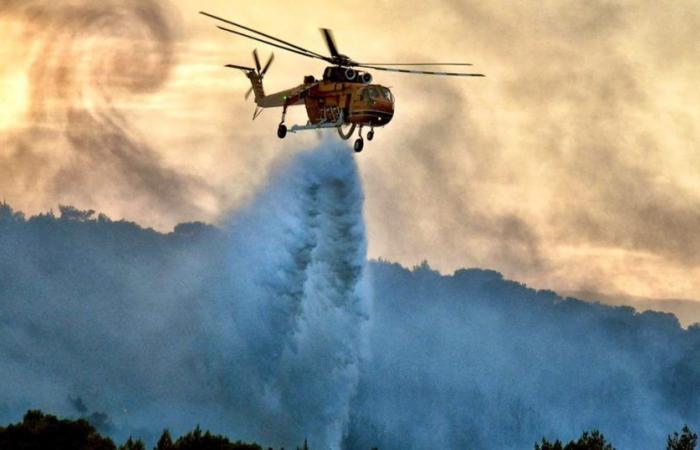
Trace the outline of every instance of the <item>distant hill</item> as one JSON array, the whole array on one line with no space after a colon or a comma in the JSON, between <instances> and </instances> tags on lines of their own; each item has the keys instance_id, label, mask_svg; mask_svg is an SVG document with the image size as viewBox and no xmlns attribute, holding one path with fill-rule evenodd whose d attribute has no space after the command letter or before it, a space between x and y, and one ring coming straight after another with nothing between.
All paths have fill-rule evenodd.
<instances>
[{"instance_id":1,"label":"distant hill","mask_svg":"<svg viewBox=\"0 0 700 450\"><path fill-rule=\"evenodd\" d=\"M700 301L687 299L659 299L644 297L621 295L622 294L610 295L588 291L573 291L562 294L569 296L592 302L598 302L609 305L621 306L624 305L631 306L640 311L662 311L672 313L677 316L679 320L684 327L700 322Z\"/></svg>"},{"instance_id":2,"label":"distant hill","mask_svg":"<svg viewBox=\"0 0 700 450\"><path fill-rule=\"evenodd\" d=\"M244 220L221 230L198 223L179 226L166 235L129 223L65 207L56 215L48 214L27 218L3 204L0 217L0 424L19 420L27 409L37 408L66 417L96 417L96 428L121 443L130 435L155 443L164 427L180 435L198 424L215 432L282 447L296 445L308 435L310 447L336 426L347 449L530 448L544 436L571 440L586 430L599 429L620 449L663 449L667 434L685 424L700 430L700 325L683 329L674 315L590 303L530 288L490 270L466 269L443 276L425 264L411 269L383 261L366 262L358 287L342 283L358 274L352 265L333 267L334 277L318 277L334 259L310 266L302 259L318 249L314 239L300 242L283 227L278 233ZM362 343L362 359L348 366L347 334L358 334ZM350 403L340 403L336 386L352 386L354 394ZM343 239L349 228L341 221L328 232L334 240ZM347 306L369 300L373 307L366 311ZM295 219L285 218L284 227L296 226ZM343 251L342 241L331 250Z\"/></svg>"}]
</instances>

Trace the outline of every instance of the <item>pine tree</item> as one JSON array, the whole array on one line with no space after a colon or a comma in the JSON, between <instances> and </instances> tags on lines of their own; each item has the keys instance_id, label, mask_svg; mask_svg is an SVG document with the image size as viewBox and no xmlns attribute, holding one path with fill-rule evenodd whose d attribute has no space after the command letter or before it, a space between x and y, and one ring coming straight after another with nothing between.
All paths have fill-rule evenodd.
<instances>
[{"instance_id":1,"label":"pine tree","mask_svg":"<svg viewBox=\"0 0 700 450\"><path fill-rule=\"evenodd\" d=\"M685 425L680 436L677 432L673 432L673 436L668 435L667 446L667 450L693 450L696 448L698 436L689 429L687 425Z\"/></svg>"},{"instance_id":2,"label":"pine tree","mask_svg":"<svg viewBox=\"0 0 700 450\"><path fill-rule=\"evenodd\" d=\"M615 450L613 446L608 442L606 440L602 433L596 430L590 432L585 431L577 441L571 441L564 446L562 442L558 440L551 442L544 438L542 439L541 443L535 443L535 450Z\"/></svg>"},{"instance_id":3,"label":"pine tree","mask_svg":"<svg viewBox=\"0 0 700 450\"><path fill-rule=\"evenodd\" d=\"M140 440L133 440L131 436L123 445L119 447L119 450L145 450L145 446L143 442Z\"/></svg>"},{"instance_id":4,"label":"pine tree","mask_svg":"<svg viewBox=\"0 0 700 450\"><path fill-rule=\"evenodd\" d=\"M561 442L558 439L552 443L544 438L543 437L541 444L535 444L535 450L563 450L563 446Z\"/></svg>"},{"instance_id":5,"label":"pine tree","mask_svg":"<svg viewBox=\"0 0 700 450\"><path fill-rule=\"evenodd\" d=\"M165 429L157 443L155 450L174 450L173 443L169 430Z\"/></svg>"},{"instance_id":6,"label":"pine tree","mask_svg":"<svg viewBox=\"0 0 700 450\"><path fill-rule=\"evenodd\" d=\"M564 450L615 450L611 444L607 442L603 434L596 430L591 431L593 432L584 432L577 442L571 441L564 447Z\"/></svg>"}]
</instances>

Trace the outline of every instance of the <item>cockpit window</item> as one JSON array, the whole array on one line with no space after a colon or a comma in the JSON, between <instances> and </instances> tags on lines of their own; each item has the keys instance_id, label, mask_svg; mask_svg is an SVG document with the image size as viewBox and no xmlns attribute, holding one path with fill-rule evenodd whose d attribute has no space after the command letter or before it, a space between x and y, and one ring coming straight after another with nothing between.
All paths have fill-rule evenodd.
<instances>
[{"instance_id":1,"label":"cockpit window","mask_svg":"<svg viewBox=\"0 0 700 450\"><path fill-rule=\"evenodd\" d=\"M385 99L393 102L394 100L393 96L389 89L384 87L378 86L370 86L363 88L360 92L361 98L366 101L382 99Z\"/></svg>"},{"instance_id":2,"label":"cockpit window","mask_svg":"<svg viewBox=\"0 0 700 450\"><path fill-rule=\"evenodd\" d=\"M359 92L360 96L363 101L368 103L370 102L377 97L377 94L375 89L371 87L363 87Z\"/></svg>"},{"instance_id":3,"label":"cockpit window","mask_svg":"<svg viewBox=\"0 0 700 450\"><path fill-rule=\"evenodd\" d=\"M382 87L380 87L379 90L384 98L393 102L393 96L391 92L388 88Z\"/></svg>"}]
</instances>

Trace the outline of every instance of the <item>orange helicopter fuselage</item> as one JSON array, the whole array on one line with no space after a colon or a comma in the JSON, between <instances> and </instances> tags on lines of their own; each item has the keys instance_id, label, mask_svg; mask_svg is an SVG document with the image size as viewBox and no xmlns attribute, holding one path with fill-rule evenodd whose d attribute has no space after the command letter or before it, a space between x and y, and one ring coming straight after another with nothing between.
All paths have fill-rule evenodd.
<instances>
[{"instance_id":1,"label":"orange helicopter fuselage","mask_svg":"<svg viewBox=\"0 0 700 450\"><path fill-rule=\"evenodd\" d=\"M372 127L380 127L389 123L393 117L394 111L394 98L389 89L383 86L375 84L365 84L349 82L319 81L304 92L303 98L310 124L316 124L327 122L336 122L342 112L343 124L353 124Z\"/></svg>"}]
</instances>

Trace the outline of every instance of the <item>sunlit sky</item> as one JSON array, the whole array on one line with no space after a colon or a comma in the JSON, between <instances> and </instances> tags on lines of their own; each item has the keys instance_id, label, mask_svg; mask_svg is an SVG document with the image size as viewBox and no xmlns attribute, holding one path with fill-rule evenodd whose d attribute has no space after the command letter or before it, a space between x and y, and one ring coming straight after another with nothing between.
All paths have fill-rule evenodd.
<instances>
[{"instance_id":1,"label":"sunlit sky","mask_svg":"<svg viewBox=\"0 0 700 450\"><path fill-rule=\"evenodd\" d=\"M375 81L390 87L397 99L395 119L356 157L363 178L370 255L412 266L425 259L435 268L448 273L459 267L489 267L534 287L647 297L700 299L700 107L700 9L695 1L514 2L451 0L416 2L385 0L362 4L352 1L104 1L0 0L0 198L31 215L66 203L169 231L179 221L204 220L220 224L270 180L267 175L276 162L319 143L318 133L297 134L280 141L275 134L281 111L271 109L252 122L253 103L242 98L249 85L242 73L221 67L227 63L252 65L251 51L257 47L264 61L272 49L277 56L264 81L268 93L300 84L305 74L320 75L325 64L220 32L212 21L196 13L201 9L230 18L317 51L326 52L318 27L333 28L340 51L359 61L416 61L454 60L472 62L487 78L460 79L375 73ZM289 111L288 124L305 122L304 108ZM329 130L322 138L337 139Z\"/></svg>"}]
</instances>

